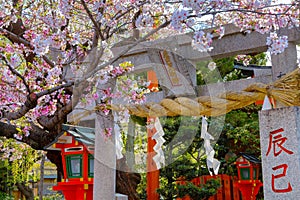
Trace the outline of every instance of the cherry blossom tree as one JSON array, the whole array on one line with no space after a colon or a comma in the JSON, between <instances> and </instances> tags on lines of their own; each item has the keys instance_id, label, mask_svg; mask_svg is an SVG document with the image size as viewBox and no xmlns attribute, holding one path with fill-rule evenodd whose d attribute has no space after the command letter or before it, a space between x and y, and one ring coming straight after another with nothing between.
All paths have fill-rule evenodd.
<instances>
[{"instance_id":1,"label":"cherry blossom tree","mask_svg":"<svg viewBox=\"0 0 300 200\"><path fill-rule=\"evenodd\" d=\"M300 1L296 0L285 3L269 0L156 0L114 0L0 0L0 59L0 135L15 139L28 144L35 149L41 149L52 141L61 130L61 124L66 122L66 117L78 103L85 104L97 100L97 108L106 115L110 115L110 105L111 99L123 94L127 95L129 101L136 103L143 102L146 90L142 90L138 87L131 87L137 83L129 79L123 79L123 86L118 92L113 94L109 85L114 85L116 78L132 70L134 66L129 62L116 64L119 58L135 46L144 41L181 33L194 32L192 46L199 51L211 51L213 33L218 34L221 39L225 31L223 25L233 23L245 33L256 31L262 34L270 34L266 43L269 47L268 51L274 54L282 53L288 44L288 36L279 36L278 32L281 28L292 27L299 28ZM114 55L110 49L123 40L130 41L126 49ZM71 69L73 74L77 74L76 79L68 77L67 69ZM202 30L209 27L214 27L215 31L211 33L207 33ZM111 126L105 129L105 136L111 136ZM48 154L49 158L54 160L55 154ZM88 57L94 58L90 62L86 63Z\"/></svg>"},{"instance_id":2,"label":"cherry blossom tree","mask_svg":"<svg viewBox=\"0 0 300 200\"><path fill-rule=\"evenodd\" d=\"M28 199L32 199L33 200L34 196L32 188L29 187L29 182L38 179L34 175L29 173L33 168L34 163L38 161L42 155L42 153L33 149L28 145L24 143L18 142L11 138L7 139L0 137L0 156L1 168L6 170L6 173L0 175L5 178L7 186L11 188L16 186L21 193Z\"/></svg>"}]
</instances>

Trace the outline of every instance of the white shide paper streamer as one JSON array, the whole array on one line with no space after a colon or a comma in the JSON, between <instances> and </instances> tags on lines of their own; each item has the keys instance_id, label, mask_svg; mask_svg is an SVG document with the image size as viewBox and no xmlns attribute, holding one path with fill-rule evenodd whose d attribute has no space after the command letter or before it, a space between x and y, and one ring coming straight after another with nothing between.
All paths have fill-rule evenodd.
<instances>
[{"instance_id":1,"label":"white shide paper streamer","mask_svg":"<svg viewBox=\"0 0 300 200\"><path fill-rule=\"evenodd\" d=\"M270 100L267 95L266 95L264 99L263 106L262 105L262 110L267 110L272 109L272 104L271 106Z\"/></svg>"},{"instance_id":2,"label":"white shide paper streamer","mask_svg":"<svg viewBox=\"0 0 300 200\"><path fill-rule=\"evenodd\" d=\"M122 137L120 132L120 128L118 124L118 116L115 112L114 115L114 125L115 139L116 149L116 153L117 159L119 159L123 158L122 149L123 151L123 144Z\"/></svg>"},{"instance_id":3,"label":"white shide paper streamer","mask_svg":"<svg viewBox=\"0 0 300 200\"><path fill-rule=\"evenodd\" d=\"M156 153L156 154L153 158L154 161L157 167L157 169L159 169L163 166L165 165L165 160L164 153L162 149L163 144L165 141L164 137L163 139L164 133L162 127L158 118L155 118L154 124L150 124L146 127L150 129L155 128L156 131L152 137L152 139L156 141L156 143L153 149Z\"/></svg>"},{"instance_id":4,"label":"white shide paper streamer","mask_svg":"<svg viewBox=\"0 0 300 200\"><path fill-rule=\"evenodd\" d=\"M216 159L214 157L215 152L210 143L211 142L209 141L214 139L207 131L208 124L205 117L203 115L202 120L201 137L202 138L204 139L204 145L205 151L207 158L207 164L208 170L210 174L210 175L214 175L213 174L210 169L213 169L214 174L217 175L220 166L220 162Z\"/></svg>"}]
</instances>

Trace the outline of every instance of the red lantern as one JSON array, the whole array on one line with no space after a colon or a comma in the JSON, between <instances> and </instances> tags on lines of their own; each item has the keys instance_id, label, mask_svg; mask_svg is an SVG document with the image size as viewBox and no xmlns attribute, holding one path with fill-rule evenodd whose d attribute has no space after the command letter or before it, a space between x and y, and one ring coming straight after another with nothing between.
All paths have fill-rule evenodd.
<instances>
[{"instance_id":1,"label":"red lantern","mask_svg":"<svg viewBox=\"0 0 300 200\"><path fill-rule=\"evenodd\" d=\"M255 200L261 186L263 185L259 179L259 174L261 161L255 157L251 155L244 153L240 153L241 156L237 159L235 163L237 168L238 174L238 180L235 184L239 189L241 191L243 198L243 200Z\"/></svg>"}]
</instances>

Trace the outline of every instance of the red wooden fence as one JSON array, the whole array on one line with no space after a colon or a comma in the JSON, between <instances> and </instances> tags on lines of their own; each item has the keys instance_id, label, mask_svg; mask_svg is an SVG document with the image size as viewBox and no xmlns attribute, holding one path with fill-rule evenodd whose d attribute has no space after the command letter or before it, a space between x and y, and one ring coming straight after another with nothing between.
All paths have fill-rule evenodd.
<instances>
[{"instance_id":1,"label":"red wooden fence","mask_svg":"<svg viewBox=\"0 0 300 200\"><path fill-rule=\"evenodd\" d=\"M227 174L223 174L219 175L212 176L208 175L205 175L200 177L194 178L194 179L189 182L191 182L196 185L200 187L205 184L207 180L214 178L215 179L220 179L221 181L221 186L219 190L218 189L217 194L209 198L209 200L240 200L242 199L240 195L239 189L236 187L234 187L234 183L237 179L236 177L225 175ZM190 200L189 196L185 196L184 198L178 198L175 200ZM176 183L182 185L186 183L186 181L182 180L180 180Z\"/></svg>"}]
</instances>

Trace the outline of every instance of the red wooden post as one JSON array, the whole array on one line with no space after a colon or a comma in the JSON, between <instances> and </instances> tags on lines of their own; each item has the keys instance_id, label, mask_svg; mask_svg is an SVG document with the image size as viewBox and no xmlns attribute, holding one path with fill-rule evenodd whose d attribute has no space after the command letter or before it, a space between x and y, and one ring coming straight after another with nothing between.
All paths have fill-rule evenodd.
<instances>
[{"instance_id":1,"label":"red wooden post","mask_svg":"<svg viewBox=\"0 0 300 200\"><path fill-rule=\"evenodd\" d=\"M159 170L157 170L157 167L153 159L156 153L154 152L153 147L154 147L156 143L152 138L153 134L156 132L155 128L151 129L147 129L148 138L147 153L147 199L152 200L159 200L159 195L156 191L159 187ZM147 73L148 77L148 81L151 81L149 88L150 90L156 87L158 87L158 81L154 71L150 71ZM148 118L148 121L152 119ZM154 119L156 118L151 118Z\"/></svg>"},{"instance_id":2,"label":"red wooden post","mask_svg":"<svg viewBox=\"0 0 300 200\"><path fill-rule=\"evenodd\" d=\"M235 184L237 181L237 177L232 177L232 179L233 185L232 183L233 191L233 200L240 200L241 199L240 196L240 192L238 188L238 187L235 186Z\"/></svg>"},{"instance_id":3,"label":"red wooden post","mask_svg":"<svg viewBox=\"0 0 300 200\"><path fill-rule=\"evenodd\" d=\"M229 199L227 200L231 199L231 189L230 180L230 176L229 176L225 174L222 174L224 175L220 175L222 176L223 184L223 185L224 196L225 200Z\"/></svg>"}]
</instances>

